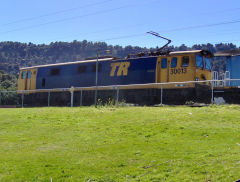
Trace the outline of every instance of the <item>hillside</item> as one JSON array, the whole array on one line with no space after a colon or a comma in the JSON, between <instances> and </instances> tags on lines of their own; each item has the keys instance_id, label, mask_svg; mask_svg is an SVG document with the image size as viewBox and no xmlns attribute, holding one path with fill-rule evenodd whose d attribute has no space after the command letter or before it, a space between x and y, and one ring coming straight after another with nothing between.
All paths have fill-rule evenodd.
<instances>
[{"instance_id":1,"label":"hillside","mask_svg":"<svg viewBox=\"0 0 240 182\"><path fill-rule=\"evenodd\" d=\"M239 131L240 106L212 106L200 108L178 107L158 107L96 108L49 108L15 109L1 109L0 116L0 181L8 182L13 181L51 181L65 182L72 181L99 181L105 182L124 181L235 181L240 178L239 151L240 135Z\"/></svg>"}]
</instances>

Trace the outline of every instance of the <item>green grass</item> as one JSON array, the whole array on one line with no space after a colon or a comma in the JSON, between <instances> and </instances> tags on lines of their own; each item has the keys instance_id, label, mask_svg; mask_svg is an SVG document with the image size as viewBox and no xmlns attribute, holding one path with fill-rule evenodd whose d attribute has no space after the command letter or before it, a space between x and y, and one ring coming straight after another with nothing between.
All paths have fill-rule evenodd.
<instances>
[{"instance_id":1,"label":"green grass","mask_svg":"<svg viewBox=\"0 0 240 182\"><path fill-rule=\"evenodd\" d=\"M233 181L240 178L240 106L215 106L199 108L181 107L155 107L95 108L37 108L15 109L0 109L0 181L6 182L11 181L50 181L51 177L53 182L68 181L110 181L206 181Z\"/></svg>"}]
</instances>

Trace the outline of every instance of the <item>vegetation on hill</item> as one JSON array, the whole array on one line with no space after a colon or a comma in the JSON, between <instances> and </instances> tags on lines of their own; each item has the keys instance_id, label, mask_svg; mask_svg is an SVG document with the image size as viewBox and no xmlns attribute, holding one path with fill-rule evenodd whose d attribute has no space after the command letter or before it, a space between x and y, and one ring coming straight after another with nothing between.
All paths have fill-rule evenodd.
<instances>
[{"instance_id":1,"label":"vegetation on hill","mask_svg":"<svg viewBox=\"0 0 240 182\"><path fill-rule=\"evenodd\" d=\"M17 90L17 79L15 75L6 73L6 72L0 70L0 91L13 91ZM16 93L0 93L0 105L10 105L14 104L14 105L18 104L18 100L17 97L18 97Z\"/></svg>"},{"instance_id":2,"label":"vegetation on hill","mask_svg":"<svg viewBox=\"0 0 240 182\"><path fill-rule=\"evenodd\" d=\"M17 84L17 79L15 75L12 75L0 70L0 90L16 90L17 85L16 82Z\"/></svg>"},{"instance_id":3,"label":"vegetation on hill","mask_svg":"<svg viewBox=\"0 0 240 182\"><path fill-rule=\"evenodd\" d=\"M240 146L239 135L240 106L212 106L200 108L178 107L162 107L94 108L49 108L15 109L1 109L0 116L0 181L8 182L13 181L50 181L51 177L53 181L96 181L100 182L121 181L233 181L239 180L240 170L240 155L239 150Z\"/></svg>"}]
</instances>

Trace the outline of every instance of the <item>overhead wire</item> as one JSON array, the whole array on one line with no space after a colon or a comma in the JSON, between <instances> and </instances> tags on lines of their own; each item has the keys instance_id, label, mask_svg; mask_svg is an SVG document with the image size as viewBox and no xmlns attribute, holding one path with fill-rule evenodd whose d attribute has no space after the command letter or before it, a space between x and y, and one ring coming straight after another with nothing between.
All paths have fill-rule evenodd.
<instances>
[{"instance_id":1,"label":"overhead wire","mask_svg":"<svg viewBox=\"0 0 240 182\"><path fill-rule=\"evenodd\" d=\"M171 32L184 30L193 29L204 28L218 26L222 25L233 24L240 23L240 20L235 20L231 21L228 21L216 23L210 24L199 25L184 27L173 29L162 31L160 32Z\"/></svg>"},{"instance_id":2,"label":"overhead wire","mask_svg":"<svg viewBox=\"0 0 240 182\"><path fill-rule=\"evenodd\" d=\"M139 24L129 25L125 27L126 26L122 27L124 26L117 26L110 28L106 28L101 30L89 32L84 33L80 33L69 36L62 36L60 37L59 35L58 39L62 39L61 38L63 39L71 37L79 36L80 35L85 35L83 36L89 35L102 33L106 32L104 33L114 30L118 29L116 30L125 29L123 30L128 29L129 29L141 26L142 26L146 23L142 24ZM52 41L58 38L56 38L52 39L48 40L48 41ZM144 32L143 36L145 34Z\"/></svg>"},{"instance_id":3,"label":"overhead wire","mask_svg":"<svg viewBox=\"0 0 240 182\"><path fill-rule=\"evenodd\" d=\"M131 7L133 6L135 7L141 5L141 3L137 4L137 6L134 2L134 4L126 5L110 9L99 11L83 15L75 16L74 16L67 18L51 21L35 25L28 26L14 29L0 32L0 34L4 34L19 31L24 30L31 29L47 25L52 24L60 23L61 22L68 21L80 18L102 14L106 13L111 12L125 8ZM154 1L150 1L150 3L156 2L160 2L157 0L152 0ZM103 1L103 2L114 1L112 0L105 0L107 1ZM42 15L41 17L46 16L48 15L46 13L46 15ZM149 0L148 2L143 2L149 4ZM66 11L68 11L67 9ZM29 19L31 19L30 17Z\"/></svg>"},{"instance_id":4,"label":"overhead wire","mask_svg":"<svg viewBox=\"0 0 240 182\"><path fill-rule=\"evenodd\" d=\"M232 21L228 21L216 23L210 24L199 25L183 27L173 29L165 30L160 30L157 32L162 33L167 33L171 32L187 30L192 29L204 28L218 26L230 24L233 24L240 23L240 20L234 20ZM106 41L114 40L123 39L129 38L142 36L146 34L144 33L138 33L140 34L124 35L126 36L115 37L99 40L98 40L99 42ZM97 31L93 33L98 33ZM88 33L86 34L90 34L92 33Z\"/></svg>"},{"instance_id":5,"label":"overhead wire","mask_svg":"<svg viewBox=\"0 0 240 182\"><path fill-rule=\"evenodd\" d=\"M126 6L123 6L111 9L100 11L83 15L68 17L70 18L58 19L60 20L50 21L45 23L19 28L14 29L6 31L0 32L2 34L7 33L24 30L30 29L47 25L61 22L68 21L89 16L92 16L105 13L111 12L122 9L130 6L128 5L124 5ZM157 32L163 33L167 33L177 31L181 31L195 29L211 27L219 26L223 25L234 24L240 23L240 20L231 20L233 21L228 21L216 23L199 25L182 27L173 29L165 30L161 30ZM8 25L16 23L23 21L28 21L43 17L45 17L70 11L81 8L88 7L113 1L114 0L106 0L96 3L90 4L87 6L78 7L64 10L59 11L43 15L37 17L33 17L15 21L16 22L11 22L4 25ZM146 34L144 33L138 33L140 34L135 34L122 36L109 38L100 40L98 41L106 41L122 39L130 38L135 37L143 36ZM95 32L91 32L94 33L98 33L96 30ZM236 8L236 10L240 9L240 8ZM90 34L92 33L87 33Z\"/></svg>"},{"instance_id":6,"label":"overhead wire","mask_svg":"<svg viewBox=\"0 0 240 182\"><path fill-rule=\"evenodd\" d=\"M233 20L235 21L230 21L215 23L211 24L199 25L184 27L178 28L167 30L160 30L156 32L163 33L167 33L177 31L188 30L193 29L204 28L218 26L230 24L233 24L240 23L240 20ZM115 40L128 38L142 36L146 34L144 33L140 33L138 34L128 35L117 37L110 38L101 40L99 41L104 41Z\"/></svg>"},{"instance_id":7,"label":"overhead wire","mask_svg":"<svg viewBox=\"0 0 240 182\"><path fill-rule=\"evenodd\" d=\"M4 34L13 32L17 31L30 29L43 26L51 24L53 24L66 21L72 20L80 18L88 17L89 16L93 16L95 15L108 13L114 11L125 8L127 6L123 6L121 7L114 8L112 9L104 10L96 12L83 15L75 16L63 19L62 19L51 21L44 23L36 25L30 26L14 29L7 31L0 32L0 34Z\"/></svg>"},{"instance_id":8,"label":"overhead wire","mask_svg":"<svg viewBox=\"0 0 240 182\"><path fill-rule=\"evenodd\" d=\"M30 21L42 18L51 16L64 13L69 12L80 9L85 8L86 8L98 5L107 3L112 1L114 0L103 0L105 1L96 2L98 3L93 3L86 5L73 8L67 9L62 10L50 13L45 14L38 16L32 17L21 19L7 23L3 24L0 25L0 27L6 26L14 24L23 22Z\"/></svg>"}]
</instances>

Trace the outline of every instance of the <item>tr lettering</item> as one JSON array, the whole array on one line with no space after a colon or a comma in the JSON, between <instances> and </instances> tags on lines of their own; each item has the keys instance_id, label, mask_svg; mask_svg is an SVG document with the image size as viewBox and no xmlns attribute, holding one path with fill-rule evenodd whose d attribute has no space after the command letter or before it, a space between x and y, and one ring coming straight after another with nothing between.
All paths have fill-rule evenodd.
<instances>
[{"instance_id":1,"label":"tr lettering","mask_svg":"<svg viewBox=\"0 0 240 182\"><path fill-rule=\"evenodd\" d=\"M128 69L130 66L130 62L119 62L115 63L111 63L111 70L110 75L111 77L115 76L115 72L117 71L117 76L127 76L128 74Z\"/></svg>"}]
</instances>

